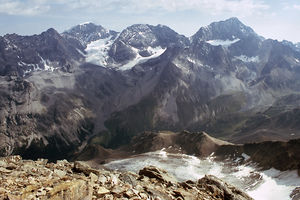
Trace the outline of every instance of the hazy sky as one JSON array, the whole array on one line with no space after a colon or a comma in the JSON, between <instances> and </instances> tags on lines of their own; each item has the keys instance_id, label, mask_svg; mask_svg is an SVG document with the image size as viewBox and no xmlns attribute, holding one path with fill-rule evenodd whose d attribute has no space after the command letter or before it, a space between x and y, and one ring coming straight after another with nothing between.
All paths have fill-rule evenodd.
<instances>
[{"instance_id":1,"label":"hazy sky","mask_svg":"<svg viewBox=\"0 0 300 200\"><path fill-rule=\"evenodd\" d=\"M168 26L178 32L187 36L191 36L202 26L207 25L214 21L224 20L231 17L238 17L242 22L251 27L259 34L265 37L279 40L286 39L295 42L300 42L300 0L0 0L0 36L9 33L16 33L24 35L29 35L41 32L51 27L61 32L73 26L87 21L96 23L113 30L120 31L130 25L139 23L158 24L163 24Z\"/></svg>"}]
</instances>

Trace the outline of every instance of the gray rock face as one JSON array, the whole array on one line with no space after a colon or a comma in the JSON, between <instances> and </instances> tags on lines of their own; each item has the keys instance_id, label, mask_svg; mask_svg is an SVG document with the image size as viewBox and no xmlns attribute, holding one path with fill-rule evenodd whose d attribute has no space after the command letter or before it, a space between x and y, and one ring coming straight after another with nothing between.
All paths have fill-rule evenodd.
<instances>
[{"instance_id":1,"label":"gray rock face","mask_svg":"<svg viewBox=\"0 0 300 200\"><path fill-rule=\"evenodd\" d=\"M85 23L73 27L70 29L62 33L62 34L65 38L71 40L69 39L77 40L84 46L85 46L91 42L94 41L110 37L116 37L117 33L117 32L111 30L107 30L103 27L100 25L96 25L92 23Z\"/></svg>"},{"instance_id":2,"label":"gray rock face","mask_svg":"<svg viewBox=\"0 0 300 200\"><path fill-rule=\"evenodd\" d=\"M245 25L237 18L231 18L224 21L216 22L212 23L209 25L205 27L201 27L198 32L194 35L192 37L192 41L194 42L198 41L217 40L233 40L237 38L242 39L244 39L254 37L259 37L251 28Z\"/></svg>"},{"instance_id":3,"label":"gray rock face","mask_svg":"<svg viewBox=\"0 0 300 200\"><path fill-rule=\"evenodd\" d=\"M228 184L223 181L212 175L206 175L206 176L198 181L198 183L201 187L205 188L210 191L211 191L212 194L221 199L233 199L231 200L253 199L250 197L245 193L231 185Z\"/></svg>"},{"instance_id":4,"label":"gray rock face","mask_svg":"<svg viewBox=\"0 0 300 200\"><path fill-rule=\"evenodd\" d=\"M16 34L8 34L0 38L0 75L4 76L7 75L11 75L24 76L28 74L33 71L40 71L44 70L49 71L53 71L58 69L66 71L71 71L73 66L79 61L83 60L83 55L78 51L82 50L78 42L70 43L65 39L54 29L51 28L44 32L39 35L27 36L20 36Z\"/></svg>"},{"instance_id":5,"label":"gray rock face","mask_svg":"<svg viewBox=\"0 0 300 200\"><path fill-rule=\"evenodd\" d=\"M118 35L113 31L106 31L103 27L92 24L79 25L60 35L53 28L39 35L29 36L7 35L0 38L0 69L1 77L0 118L1 155L20 153L26 157L44 155L53 160L58 155L65 157L83 149L89 137L95 137L100 144L106 147L117 147L130 141L132 137L146 130L171 130L176 131L186 129L193 131L205 130L212 135L236 141L246 141L252 138L274 138L280 140L300 136L300 130L296 119L298 115L300 79L300 53L285 42L280 42L260 37L250 28L241 23L238 19L234 18L224 21L216 22L199 30L190 40L165 26L135 25L128 27ZM86 47L97 39L106 49L99 53L105 53L106 65L98 66L86 62ZM134 63L129 68L122 69L127 63ZM94 54L96 58L102 59L103 55ZM163 50L156 55L155 49ZM138 57L144 62L135 62Z\"/></svg>"},{"instance_id":6,"label":"gray rock face","mask_svg":"<svg viewBox=\"0 0 300 200\"><path fill-rule=\"evenodd\" d=\"M119 36L114 42L111 47L109 52L109 56L119 63L125 63L139 55L143 57L147 57L153 54L149 48L165 48L176 45L184 46L188 44L189 42L187 38L177 33L171 29L165 26L160 25L154 26L141 24L137 24L129 27L122 31Z\"/></svg>"}]
</instances>

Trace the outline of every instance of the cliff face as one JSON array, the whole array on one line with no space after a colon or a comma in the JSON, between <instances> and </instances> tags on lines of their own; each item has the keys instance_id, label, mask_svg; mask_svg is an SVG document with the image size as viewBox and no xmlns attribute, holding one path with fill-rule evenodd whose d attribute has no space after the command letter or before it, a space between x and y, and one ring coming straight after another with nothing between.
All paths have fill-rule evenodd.
<instances>
[{"instance_id":1,"label":"cliff face","mask_svg":"<svg viewBox=\"0 0 300 200\"><path fill-rule=\"evenodd\" d=\"M126 172L108 171L103 169L97 170L92 168L83 162L78 161L73 164L65 160L49 163L44 159L40 159L36 161L28 160L24 160L19 156L8 157L0 158L0 178L1 182L0 191L0 200L35 199L70 199L74 200L105 199L167 199L165 200L178 199L229 200L248 200L252 199L247 194L217 178L213 176L206 176L196 182L188 181L179 183L176 179L165 171L152 166L146 167L137 174Z\"/></svg>"},{"instance_id":2,"label":"cliff face","mask_svg":"<svg viewBox=\"0 0 300 200\"><path fill-rule=\"evenodd\" d=\"M266 169L274 168L282 171L291 170L297 170L300 177L300 151L299 147L300 143L300 139L294 139L296 140L291 140L287 142L275 141L268 141L260 143L252 143L241 145L223 145L216 151L216 155L220 155L221 157L236 156L240 155L244 153L250 156L252 161L256 163L263 168Z\"/></svg>"}]
</instances>

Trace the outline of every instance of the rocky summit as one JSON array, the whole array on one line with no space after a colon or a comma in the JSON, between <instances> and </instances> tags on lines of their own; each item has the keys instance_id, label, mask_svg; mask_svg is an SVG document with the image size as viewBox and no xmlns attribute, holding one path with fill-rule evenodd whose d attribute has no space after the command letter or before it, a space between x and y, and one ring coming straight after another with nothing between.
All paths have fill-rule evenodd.
<instances>
[{"instance_id":1,"label":"rocky summit","mask_svg":"<svg viewBox=\"0 0 300 200\"><path fill-rule=\"evenodd\" d=\"M214 176L209 175L195 182L193 181L179 182L171 175L165 171L152 166L146 167L140 170L138 174L129 172L111 171L103 169L94 169L84 162L78 161L73 163L65 160L60 160L55 163L48 163L46 159L39 159L36 161L28 160L24 160L19 156L12 156L0 158L0 199L2 200L53 199L87 200L94 199L105 199L109 200L118 199L126 200L127 199L144 199L163 200L180 199L223 200L250 200L252 199L245 193L231 185L226 183Z\"/></svg>"}]
</instances>

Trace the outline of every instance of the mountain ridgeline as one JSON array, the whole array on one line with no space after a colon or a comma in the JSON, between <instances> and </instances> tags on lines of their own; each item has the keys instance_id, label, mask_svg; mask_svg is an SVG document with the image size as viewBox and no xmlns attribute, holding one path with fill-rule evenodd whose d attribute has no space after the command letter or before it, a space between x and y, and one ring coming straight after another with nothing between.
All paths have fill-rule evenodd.
<instances>
[{"instance_id":1,"label":"mountain ridgeline","mask_svg":"<svg viewBox=\"0 0 300 200\"><path fill-rule=\"evenodd\" d=\"M50 29L38 35L28 36L21 36L14 34L8 34L0 38L0 139L0 155L5 156L12 154L20 154L25 158L47 157L54 160L72 156L76 152L80 151L91 142L109 148L117 148L130 142L133 137L141 134L145 131L172 130L206 131L215 137L238 143L272 140L286 140L300 138L300 51L299 44L262 38L236 18L231 18L224 21L216 22L202 28L190 38L181 35L166 26L141 24L132 25L119 33L91 23L87 23L76 26L60 34L55 29Z\"/></svg>"}]
</instances>

